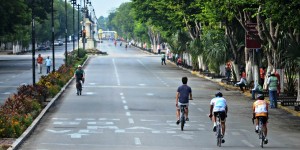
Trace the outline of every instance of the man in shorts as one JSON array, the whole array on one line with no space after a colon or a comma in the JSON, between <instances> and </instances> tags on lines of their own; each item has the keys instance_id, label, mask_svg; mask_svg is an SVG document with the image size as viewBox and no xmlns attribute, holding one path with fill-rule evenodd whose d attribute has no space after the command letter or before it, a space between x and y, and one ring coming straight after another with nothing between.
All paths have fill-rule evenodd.
<instances>
[{"instance_id":1,"label":"man in shorts","mask_svg":"<svg viewBox=\"0 0 300 150\"><path fill-rule=\"evenodd\" d=\"M267 136L267 128L268 112L268 104L264 99L264 98L263 94L259 94L257 95L257 99L253 104L253 108L252 106L253 112L253 121L255 118L255 125L256 123L255 132L258 133L258 117L262 117L263 127L264 129L265 139L264 143L266 144L268 143L268 139L266 138Z\"/></svg>"},{"instance_id":2,"label":"man in shorts","mask_svg":"<svg viewBox=\"0 0 300 150\"><path fill-rule=\"evenodd\" d=\"M186 121L189 121L188 114L188 110L189 100L192 100L192 93L191 86L190 88L187 84L188 78L186 77L182 77L182 81L183 85L179 86L177 90L176 97L176 110L177 108L176 114L177 120L176 124L178 125L180 122L179 115L180 117L180 106L182 105L186 105L185 113L186 117Z\"/></svg>"},{"instance_id":3,"label":"man in shorts","mask_svg":"<svg viewBox=\"0 0 300 150\"><path fill-rule=\"evenodd\" d=\"M225 98L223 98L223 94L221 92L217 92L215 95L215 98L212 99L210 103L210 112L209 116L212 120L214 124L213 128L213 132L216 132L216 117L219 112L221 118L222 134L222 135L224 139L225 131L225 123L227 115L228 109L227 103ZM222 143L225 143L225 141L226 140L222 139Z\"/></svg>"}]
</instances>

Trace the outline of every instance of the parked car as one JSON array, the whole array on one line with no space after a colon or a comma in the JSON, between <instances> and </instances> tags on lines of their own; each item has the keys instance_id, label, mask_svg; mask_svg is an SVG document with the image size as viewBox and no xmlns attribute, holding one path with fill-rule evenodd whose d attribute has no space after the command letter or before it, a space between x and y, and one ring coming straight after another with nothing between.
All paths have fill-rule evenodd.
<instances>
[{"instance_id":1,"label":"parked car","mask_svg":"<svg viewBox=\"0 0 300 150\"><path fill-rule=\"evenodd\" d=\"M59 40L54 42L54 46L62 46L63 44L63 42Z\"/></svg>"},{"instance_id":2,"label":"parked car","mask_svg":"<svg viewBox=\"0 0 300 150\"><path fill-rule=\"evenodd\" d=\"M50 47L48 46L42 45L37 48L38 51L45 50L50 50Z\"/></svg>"}]
</instances>

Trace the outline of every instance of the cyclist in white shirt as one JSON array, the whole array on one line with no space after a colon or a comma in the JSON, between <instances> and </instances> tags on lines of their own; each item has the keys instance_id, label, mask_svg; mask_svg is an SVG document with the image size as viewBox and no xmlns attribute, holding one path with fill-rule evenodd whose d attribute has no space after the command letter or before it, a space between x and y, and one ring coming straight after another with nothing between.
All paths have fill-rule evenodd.
<instances>
[{"instance_id":1,"label":"cyclist in white shirt","mask_svg":"<svg viewBox=\"0 0 300 150\"><path fill-rule=\"evenodd\" d=\"M217 113L221 113L220 114L221 119L222 133L224 139L225 131L225 123L227 115L228 109L227 103L225 98L223 98L223 94L221 92L217 92L215 95L216 97L211 100L210 105L210 112L209 116L212 120L214 124L213 131L216 132L216 117ZM222 143L226 142L224 141L226 140L222 139Z\"/></svg>"}]
</instances>

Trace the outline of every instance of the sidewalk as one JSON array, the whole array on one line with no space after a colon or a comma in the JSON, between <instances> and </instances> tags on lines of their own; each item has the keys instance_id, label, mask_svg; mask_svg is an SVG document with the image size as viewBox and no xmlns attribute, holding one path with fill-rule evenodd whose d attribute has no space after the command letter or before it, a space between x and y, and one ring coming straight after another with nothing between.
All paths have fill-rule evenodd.
<instances>
[{"instance_id":1,"label":"sidewalk","mask_svg":"<svg viewBox=\"0 0 300 150\"><path fill-rule=\"evenodd\" d=\"M239 87L233 87L235 86L225 84L221 82L221 79L213 79L210 77L205 76L199 73L200 72L193 71L189 69L179 66L177 66L183 69L184 70L191 72L191 74L193 74L201 78L204 78L211 81L216 83L226 88L231 90L235 90L240 91ZM295 116L296 116L300 117L300 111L296 111L295 112L294 107L290 106L282 106L279 104L278 103L278 108L276 109L280 109L284 110L289 113ZM250 100L251 96L251 94L249 90L245 90L244 94L243 92L242 94ZM175 63L169 60L167 60L169 64L170 63L174 65L176 65ZM265 99L269 102L267 103L271 102L269 101L269 97L268 97ZM254 102L253 99L252 101Z\"/></svg>"}]
</instances>

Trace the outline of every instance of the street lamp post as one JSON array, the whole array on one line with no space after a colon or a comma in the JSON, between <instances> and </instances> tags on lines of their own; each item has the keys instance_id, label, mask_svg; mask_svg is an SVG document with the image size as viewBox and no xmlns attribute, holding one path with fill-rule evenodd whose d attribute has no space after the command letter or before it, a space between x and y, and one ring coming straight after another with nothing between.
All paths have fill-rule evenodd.
<instances>
[{"instance_id":1,"label":"street lamp post","mask_svg":"<svg viewBox=\"0 0 300 150\"><path fill-rule=\"evenodd\" d=\"M65 15L66 19L65 17L66 20L65 25L65 63L66 67L68 64L67 55L68 57L67 46L67 35L68 37L67 33L68 35L67 28L68 24L66 23L68 22L67 19L67 0L65 0L65 11L66 17Z\"/></svg>"},{"instance_id":2,"label":"street lamp post","mask_svg":"<svg viewBox=\"0 0 300 150\"><path fill-rule=\"evenodd\" d=\"M76 0L71 0L71 2L73 9L73 32L72 36L73 46L73 51L75 48L75 42L74 38L75 34L75 19L74 14L75 8L74 7L76 4ZM79 49L78 52L78 56L76 57L79 57Z\"/></svg>"},{"instance_id":3,"label":"street lamp post","mask_svg":"<svg viewBox=\"0 0 300 150\"><path fill-rule=\"evenodd\" d=\"M32 68L33 80L33 85L34 87L36 83L35 78L35 23L34 10L34 6L35 8L34 3L36 1L32 0L32 66L33 70Z\"/></svg>"},{"instance_id":4,"label":"street lamp post","mask_svg":"<svg viewBox=\"0 0 300 150\"><path fill-rule=\"evenodd\" d=\"M79 20L80 16L79 18L80 12L80 4L77 4L78 10L78 36L77 40L78 44L78 52L79 50L79 40L80 34L79 36L80 32L79 34L80 30L79 28L81 27L79 27L80 21L79 23L80 19Z\"/></svg>"},{"instance_id":5,"label":"street lamp post","mask_svg":"<svg viewBox=\"0 0 300 150\"><path fill-rule=\"evenodd\" d=\"M53 64L53 68L52 66L53 69L53 72L55 72L55 54L54 49L55 51L54 46L54 4L53 6L54 0L52 0L52 7L51 5L52 9L51 15L52 27L52 54L53 62L52 60Z\"/></svg>"}]
</instances>

